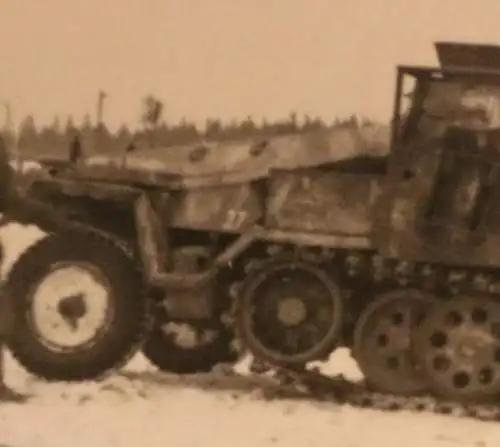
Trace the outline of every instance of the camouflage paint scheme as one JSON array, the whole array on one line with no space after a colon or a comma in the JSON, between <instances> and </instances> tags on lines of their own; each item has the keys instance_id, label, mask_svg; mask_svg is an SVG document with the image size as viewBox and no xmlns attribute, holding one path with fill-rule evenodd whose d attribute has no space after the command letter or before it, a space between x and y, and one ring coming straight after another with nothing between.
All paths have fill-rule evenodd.
<instances>
[{"instance_id":1,"label":"camouflage paint scheme","mask_svg":"<svg viewBox=\"0 0 500 447\"><path fill-rule=\"evenodd\" d=\"M32 189L31 194L51 196L61 193L65 196L89 196L96 199L125 200L132 199L146 189L158 193L156 199L170 202L162 217L168 227L239 233L258 223L270 228L300 232L316 231L327 234L350 234L367 236L371 229L370 209L378 193L380 175L356 174L335 171L336 164L361 156L378 157L385 155L388 149L388 129L381 126L367 126L360 129L344 128L311 132L306 134L285 136L266 141L150 149L122 155L92 156L71 170L63 170L49 179L40 179Z\"/></svg>"}]
</instances>

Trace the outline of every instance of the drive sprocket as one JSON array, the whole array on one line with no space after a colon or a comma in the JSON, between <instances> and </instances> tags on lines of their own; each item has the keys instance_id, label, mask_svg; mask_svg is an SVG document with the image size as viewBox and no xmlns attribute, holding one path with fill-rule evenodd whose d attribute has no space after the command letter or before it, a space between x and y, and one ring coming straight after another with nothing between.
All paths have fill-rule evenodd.
<instances>
[{"instance_id":1,"label":"drive sprocket","mask_svg":"<svg viewBox=\"0 0 500 447\"><path fill-rule=\"evenodd\" d=\"M243 286L237 305L235 326L243 343L255 357L271 364L299 367L309 362L324 358L335 348L341 331L343 316L343 303L340 289L330 277L319 267L310 262L290 260L266 263L248 276Z\"/></svg>"}]
</instances>

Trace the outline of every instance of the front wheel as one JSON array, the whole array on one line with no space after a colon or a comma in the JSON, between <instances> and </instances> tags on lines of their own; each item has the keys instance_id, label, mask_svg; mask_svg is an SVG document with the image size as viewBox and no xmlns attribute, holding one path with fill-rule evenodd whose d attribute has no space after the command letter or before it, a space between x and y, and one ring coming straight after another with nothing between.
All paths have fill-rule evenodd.
<instances>
[{"instance_id":1,"label":"front wheel","mask_svg":"<svg viewBox=\"0 0 500 447\"><path fill-rule=\"evenodd\" d=\"M16 321L16 327L9 344L13 355L25 369L37 376L50 380L80 381L98 378L109 370L117 368L125 364L140 347L148 334L151 319L149 302L143 293L142 280L132 258L115 239L98 231L87 229L76 229L51 235L39 241L28 249L13 266L5 285L5 292L11 300L11 305Z\"/></svg>"}]
</instances>

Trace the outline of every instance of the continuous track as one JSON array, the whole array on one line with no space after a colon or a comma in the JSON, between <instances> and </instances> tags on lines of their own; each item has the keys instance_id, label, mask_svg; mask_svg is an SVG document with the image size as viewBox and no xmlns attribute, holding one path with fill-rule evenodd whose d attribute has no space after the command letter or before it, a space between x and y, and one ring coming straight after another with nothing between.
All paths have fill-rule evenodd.
<instances>
[{"instance_id":1,"label":"continuous track","mask_svg":"<svg viewBox=\"0 0 500 447\"><path fill-rule=\"evenodd\" d=\"M498 293L498 272L475 269L462 269L445 266L422 265L394 262L385 262L373 253L338 251L291 251L278 249L275 254L264 260L250 262L246 270L263 269L267 268L270 258L276 263L283 259L290 263L291 257L302 262L306 260L317 265L341 261L343 268L339 276L352 284L362 276L370 275L375 294L376 289L383 291L398 289L402 290L417 287L426 292L435 293L438 299L446 303L458 295L470 292L496 297ZM341 404L390 412L399 411L426 412L464 417L485 421L500 421L500 397L497 402L486 399L487 403L466 403L447 399L426 391L420 393L401 395L377 391L366 382L351 382L342 377L329 377L320 373L318 369L309 370L305 368L295 369L284 367L278 363L258 358L264 370L273 371L279 383L274 387L264 390L264 395L270 397L286 397L299 396L320 401L330 401ZM245 286L244 281L233 287L236 309L239 295ZM241 344L245 345L244 337L236 328ZM353 330L357 327L354 321Z\"/></svg>"},{"instance_id":2,"label":"continuous track","mask_svg":"<svg viewBox=\"0 0 500 447\"><path fill-rule=\"evenodd\" d=\"M350 405L354 407L388 412L407 411L418 413L430 413L468 418L483 421L500 421L500 404L471 404L467 405L452 401L442 399L427 393L413 396L403 396L377 392L370 389L364 382L360 383L351 382L342 377L328 377L316 371L296 371L283 369L275 369L275 373L278 378L279 382L275 387L268 388L263 391L263 395L267 398L275 398L300 397L311 401L330 402L342 405Z\"/></svg>"}]
</instances>

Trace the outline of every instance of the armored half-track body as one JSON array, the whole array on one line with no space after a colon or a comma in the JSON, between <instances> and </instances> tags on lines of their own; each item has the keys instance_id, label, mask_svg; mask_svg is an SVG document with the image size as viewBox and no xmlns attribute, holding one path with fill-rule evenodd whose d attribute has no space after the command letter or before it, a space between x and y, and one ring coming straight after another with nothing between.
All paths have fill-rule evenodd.
<instances>
[{"instance_id":1,"label":"armored half-track body","mask_svg":"<svg viewBox=\"0 0 500 447\"><path fill-rule=\"evenodd\" d=\"M42 161L43 173L26 188L26 196L50 206L68 221L25 252L13 267L5 288L15 299L20 324L10 346L15 356L28 370L47 379L81 380L94 378L124 363L139 349L161 370L185 374L207 371L220 362L234 362L246 350L268 366L300 376L310 362L327 359L338 346L350 347L371 391L394 396L412 396L424 393L471 405L500 397L500 47L438 42L439 67L398 66L391 129L379 126L327 129L261 140L139 150L111 156L103 154L60 165ZM167 328L179 324L196 328L197 343L184 347ZM84 291L91 279L100 285L95 291ZM49 291L50 278L60 276Z\"/></svg>"}]
</instances>

